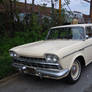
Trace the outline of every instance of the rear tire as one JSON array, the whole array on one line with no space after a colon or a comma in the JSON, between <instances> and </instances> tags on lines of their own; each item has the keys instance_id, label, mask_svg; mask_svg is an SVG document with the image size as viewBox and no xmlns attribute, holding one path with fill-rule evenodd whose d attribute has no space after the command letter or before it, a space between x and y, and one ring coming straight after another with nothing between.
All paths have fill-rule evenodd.
<instances>
[{"instance_id":1,"label":"rear tire","mask_svg":"<svg viewBox=\"0 0 92 92\"><path fill-rule=\"evenodd\" d=\"M73 83L72 84L77 82L80 78L81 77L82 67L80 61L77 59L76 59L73 64L69 74L67 78L69 83Z\"/></svg>"}]
</instances>

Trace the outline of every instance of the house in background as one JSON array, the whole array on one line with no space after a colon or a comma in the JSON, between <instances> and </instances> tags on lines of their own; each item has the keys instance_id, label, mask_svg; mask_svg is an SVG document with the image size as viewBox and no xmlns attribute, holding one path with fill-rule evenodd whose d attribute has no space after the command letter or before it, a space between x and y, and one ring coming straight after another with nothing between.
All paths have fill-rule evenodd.
<instances>
[{"instance_id":1,"label":"house in background","mask_svg":"<svg viewBox=\"0 0 92 92\"><path fill-rule=\"evenodd\" d=\"M84 19L85 23L92 23L92 18L91 20L90 15L87 15L83 14Z\"/></svg>"},{"instance_id":2,"label":"house in background","mask_svg":"<svg viewBox=\"0 0 92 92\"><path fill-rule=\"evenodd\" d=\"M25 8L25 4L21 2L16 2L16 10L17 10L20 21L23 21L26 15L28 18L32 13L32 5L31 4L27 4L26 6L26 10ZM50 19L52 9L51 11L51 8L38 5L34 5L34 11L33 12L39 16L41 17L39 18L45 18L45 17L49 19ZM3 5L1 3L0 6L0 13L2 13L6 12L6 11ZM17 20L16 16L14 19L17 21Z\"/></svg>"},{"instance_id":3,"label":"house in background","mask_svg":"<svg viewBox=\"0 0 92 92\"><path fill-rule=\"evenodd\" d=\"M20 21L24 21L22 20L27 16L28 19L32 13L32 5L31 4L27 4L26 6L26 10L25 8L25 4L20 2L17 2L16 7L18 9L19 13ZM51 12L51 8L46 7L38 5L34 5L34 11L33 12L38 16L41 18L47 17L46 18L50 19Z\"/></svg>"},{"instance_id":4,"label":"house in background","mask_svg":"<svg viewBox=\"0 0 92 92\"><path fill-rule=\"evenodd\" d=\"M82 13L77 11L73 11L71 12L66 10L65 15L66 16L66 20L68 23L72 23L73 19L76 19L74 18L78 19L79 24L86 22L84 20L83 14Z\"/></svg>"},{"instance_id":5,"label":"house in background","mask_svg":"<svg viewBox=\"0 0 92 92\"><path fill-rule=\"evenodd\" d=\"M81 12L75 11L72 12L65 10L65 22L70 23L71 23L74 17L76 16L78 19L80 24L81 23L90 23L91 22L90 17L90 16L82 14ZM25 4L21 2L17 2L16 5L16 10L17 10L20 21L22 22L25 18L27 15L28 20L29 18L32 13L32 5L31 4L27 4L26 6L26 10L25 8ZM48 7L38 5L34 5L34 13L38 15L36 16L38 16L42 19L47 18L49 20L51 20L52 9ZM5 9L1 3L0 6L0 13L5 12ZM14 19L16 20L14 21L17 21L16 15ZM57 11L57 9L54 10Z\"/></svg>"}]
</instances>

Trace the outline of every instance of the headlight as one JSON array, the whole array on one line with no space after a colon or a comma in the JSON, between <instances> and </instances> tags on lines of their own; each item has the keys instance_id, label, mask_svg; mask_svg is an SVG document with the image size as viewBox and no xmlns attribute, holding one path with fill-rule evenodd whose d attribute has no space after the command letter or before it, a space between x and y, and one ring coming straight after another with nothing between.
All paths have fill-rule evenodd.
<instances>
[{"instance_id":1,"label":"headlight","mask_svg":"<svg viewBox=\"0 0 92 92\"><path fill-rule=\"evenodd\" d=\"M17 57L17 54L15 52L11 51L10 54L11 57Z\"/></svg>"},{"instance_id":2,"label":"headlight","mask_svg":"<svg viewBox=\"0 0 92 92\"><path fill-rule=\"evenodd\" d=\"M59 59L58 56L50 54L46 54L45 56L46 62L51 63L58 63L56 62L60 60Z\"/></svg>"}]
</instances>

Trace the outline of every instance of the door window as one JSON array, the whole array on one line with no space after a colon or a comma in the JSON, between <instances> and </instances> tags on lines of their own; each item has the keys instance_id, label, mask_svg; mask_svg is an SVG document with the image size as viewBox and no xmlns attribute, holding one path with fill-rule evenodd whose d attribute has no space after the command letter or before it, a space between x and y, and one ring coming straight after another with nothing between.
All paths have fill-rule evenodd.
<instances>
[{"instance_id":1,"label":"door window","mask_svg":"<svg viewBox=\"0 0 92 92\"><path fill-rule=\"evenodd\" d=\"M92 38L92 27L86 27L86 35L89 37L87 38Z\"/></svg>"}]
</instances>

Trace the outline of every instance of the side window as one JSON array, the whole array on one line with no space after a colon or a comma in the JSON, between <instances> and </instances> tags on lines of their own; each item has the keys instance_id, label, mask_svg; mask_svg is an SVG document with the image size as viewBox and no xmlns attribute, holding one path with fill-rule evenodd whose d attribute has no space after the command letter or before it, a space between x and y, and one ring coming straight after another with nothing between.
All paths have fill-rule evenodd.
<instances>
[{"instance_id":1,"label":"side window","mask_svg":"<svg viewBox=\"0 0 92 92\"><path fill-rule=\"evenodd\" d=\"M86 27L86 35L88 35L88 38L92 38L92 27L90 26L91 27Z\"/></svg>"}]
</instances>

